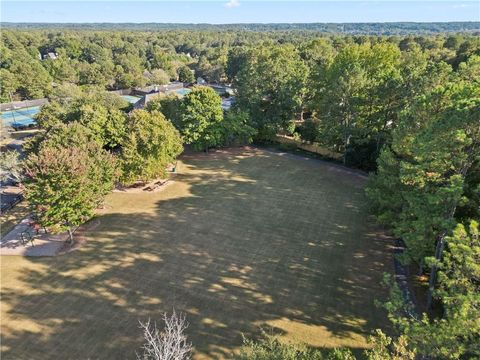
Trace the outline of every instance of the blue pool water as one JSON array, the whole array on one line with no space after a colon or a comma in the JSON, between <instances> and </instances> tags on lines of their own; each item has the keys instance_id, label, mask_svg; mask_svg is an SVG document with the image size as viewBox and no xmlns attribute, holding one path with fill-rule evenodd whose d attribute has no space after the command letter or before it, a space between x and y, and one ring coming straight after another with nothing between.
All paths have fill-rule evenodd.
<instances>
[{"instance_id":1,"label":"blue pool water","mask_svg":"<svg viewBox=\"0 0 480 360\"><path fill-rule=\"evenodd\" d=\"M129 102L129 103L134 104L139 100L140 100L140 97L129 95L122 95L121 97Z\"/></svg>"},{"instance_id":2,"label":"blue pool water","mask_svg":"<svg viewBox=\"0 0 480 360\"><path fill-rule=\"evenodd\" d=\"M185 88L176 90L175 91L177 94L182 96L187 94L192 90L190 89Z\"/></svg>"},{"instance_id":3,"label":"blue pool water","mask_svg":"<svg viewBox=\"0 0 480 360\"><path fill-rule=\"evenodd\" d=\"M1 113L1 120L3 124L7 126L18 127L31 125L36 123L34 117L40 110L40 106L32 107L7 111Z\"/></svg>"}]
</instances>

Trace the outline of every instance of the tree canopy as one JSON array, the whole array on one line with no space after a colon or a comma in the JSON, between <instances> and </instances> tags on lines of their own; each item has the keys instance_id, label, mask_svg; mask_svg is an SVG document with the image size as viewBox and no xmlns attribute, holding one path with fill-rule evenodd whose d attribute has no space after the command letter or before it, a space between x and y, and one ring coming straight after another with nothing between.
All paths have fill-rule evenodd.
<instances>
[{"instance_id":1,"label":"tree canopy","mask_svg":"<svg viewBox=\"0 0 480 360\"><path fill-rule=\"evenodd\" d=\"M160 177L165 176L167 166L175 161L176 157L183 151L182 139L180 135L173 125L165 119L162 113L155 111L150 112L143 110L135 110L130 115L127 127L127 135L122 147L121 160L123 170L121 180L127 184L132 183L137 180L147 181Z\"/></svg>"},{"instance_id":2,"label":"tree canopy","mask_svg":"<svg viewBox=\"0 0 480 360\"><path fill-rule=\"evenodd\" d=\"M249 49L242 59L246 60L240 65L234 81L234 85L237 91L237 101L236 106L249 114L252 122L259 131L258 136L261 140L271 140L276 134L281 129L301 111L306 90L305 86L308 71L295 48L289 45L270 47L258 47Z\"/></svg>"},{"instance_id":3,"label":"tree canopy","mask_svg":"<svg viewBox=\"0 0 480 360\"><path fill-rule=\"evenodd\" d=\"M117 176L115 160L111 154L101 148L98 143L90 141L91 137L90 131L78 123L57 126L42 142L36 153L30 154L24 163L25 175L25 195L39 222L43 226L51 228L55 231L68 230L72 241L72 228L81 224L93 216L95 210L102 202L106 194L112 189ZM71 134L75 134L74 143L72 144Z\"/></svg>"},{"instance_id":4,"label":"tree canopy","mask_svg":"<svg viewBox=\"0 0 480 360\"><path fill-rule=\"evenodd\" d=\"M221 105L221 98L212 88L203 86L197 86L182 99L180 111L180 129L185 142L198 149L203 149L208 150L209 147L218 145L222 143L222 133L223 111Z\"/></svg>"}]
</instances>

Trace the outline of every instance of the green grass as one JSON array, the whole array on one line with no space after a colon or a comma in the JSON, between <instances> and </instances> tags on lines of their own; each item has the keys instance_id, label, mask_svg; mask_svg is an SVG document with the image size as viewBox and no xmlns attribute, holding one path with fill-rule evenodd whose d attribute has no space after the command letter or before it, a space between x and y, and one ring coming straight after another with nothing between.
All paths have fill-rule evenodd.
<instances>
[{"instance_id":1,"label":"green grass","mask_svg":"<svg viewBox=\"0 0 480 360\"><path fill-rule=\"evenodd\" d=\"M79 232L88 241L77 251L54 258L1 257L1 307L2 359L98 359L114 359L133 358L142 341L137 321L149 318L160 320L162 311L185 311L190 325L187 332L195 347L195 358L226 358L242 344L242 335L253 337L260 333L260 327L278 334L287 341L300 341L316 347L348 346L354 349L366 347L365 338L372 329L385 324L385 314L374 306L374 299L382 299L385 295L380 286L383 271L390 271L392 262L387 241L367 216L363 189L365 180L332 165L288 155L280 155L261 150L233 150L228 152L183 157L174 181L160 192L135 194L113 193L107 199L107 209Z\"/></svg>"}]
</instances>

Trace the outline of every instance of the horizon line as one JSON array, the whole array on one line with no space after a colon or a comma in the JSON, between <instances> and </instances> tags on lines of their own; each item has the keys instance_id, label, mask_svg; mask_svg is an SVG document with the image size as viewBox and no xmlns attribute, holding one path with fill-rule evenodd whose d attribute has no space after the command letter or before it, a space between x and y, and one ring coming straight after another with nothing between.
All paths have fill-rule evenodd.
<instances>
[{"instance_id":1,"label":"horizon line","mask_svg":"<svg viewBox=\"0 0 480 360\"><path fill-rule=\"evenodd\" d=\"M200 23L192 22L56 22L58 21L52 22L44 21L40 22L32 21L0 21L0 24L140 24L151 24L174 25L210 25L214 26L223 25L288 25L315 24L392 24L399 23L422 24L458 23L476 23L480 24L480 20L463 20L441 21L410 21L406 20L390 21L376 21L354 22L295 22L249 22L227 23L218 23L198 22Z\"/></svg>"}]
</instances>

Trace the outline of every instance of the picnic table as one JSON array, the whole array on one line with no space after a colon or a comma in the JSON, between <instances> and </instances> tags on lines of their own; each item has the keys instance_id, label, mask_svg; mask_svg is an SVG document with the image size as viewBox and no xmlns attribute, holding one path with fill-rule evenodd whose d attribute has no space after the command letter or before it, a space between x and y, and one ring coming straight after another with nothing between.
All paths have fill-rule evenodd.
<instances>
[{"instance_id":1,"label":"picnic table","mask_svg":"<svg viewBox=\"0 0 480 360\"><path fill-rule=\"evenodd\" d=\"M45 234L47 233L47 229L39 224L39 223L33 220L29 220L31 221L28 221L28 228L20 233L20 241L23 246L25 246L30 242L32 247L34 247L34 241L40 234L40 230L41 232L42 228Z\"/></svg>"}]
</instances>

